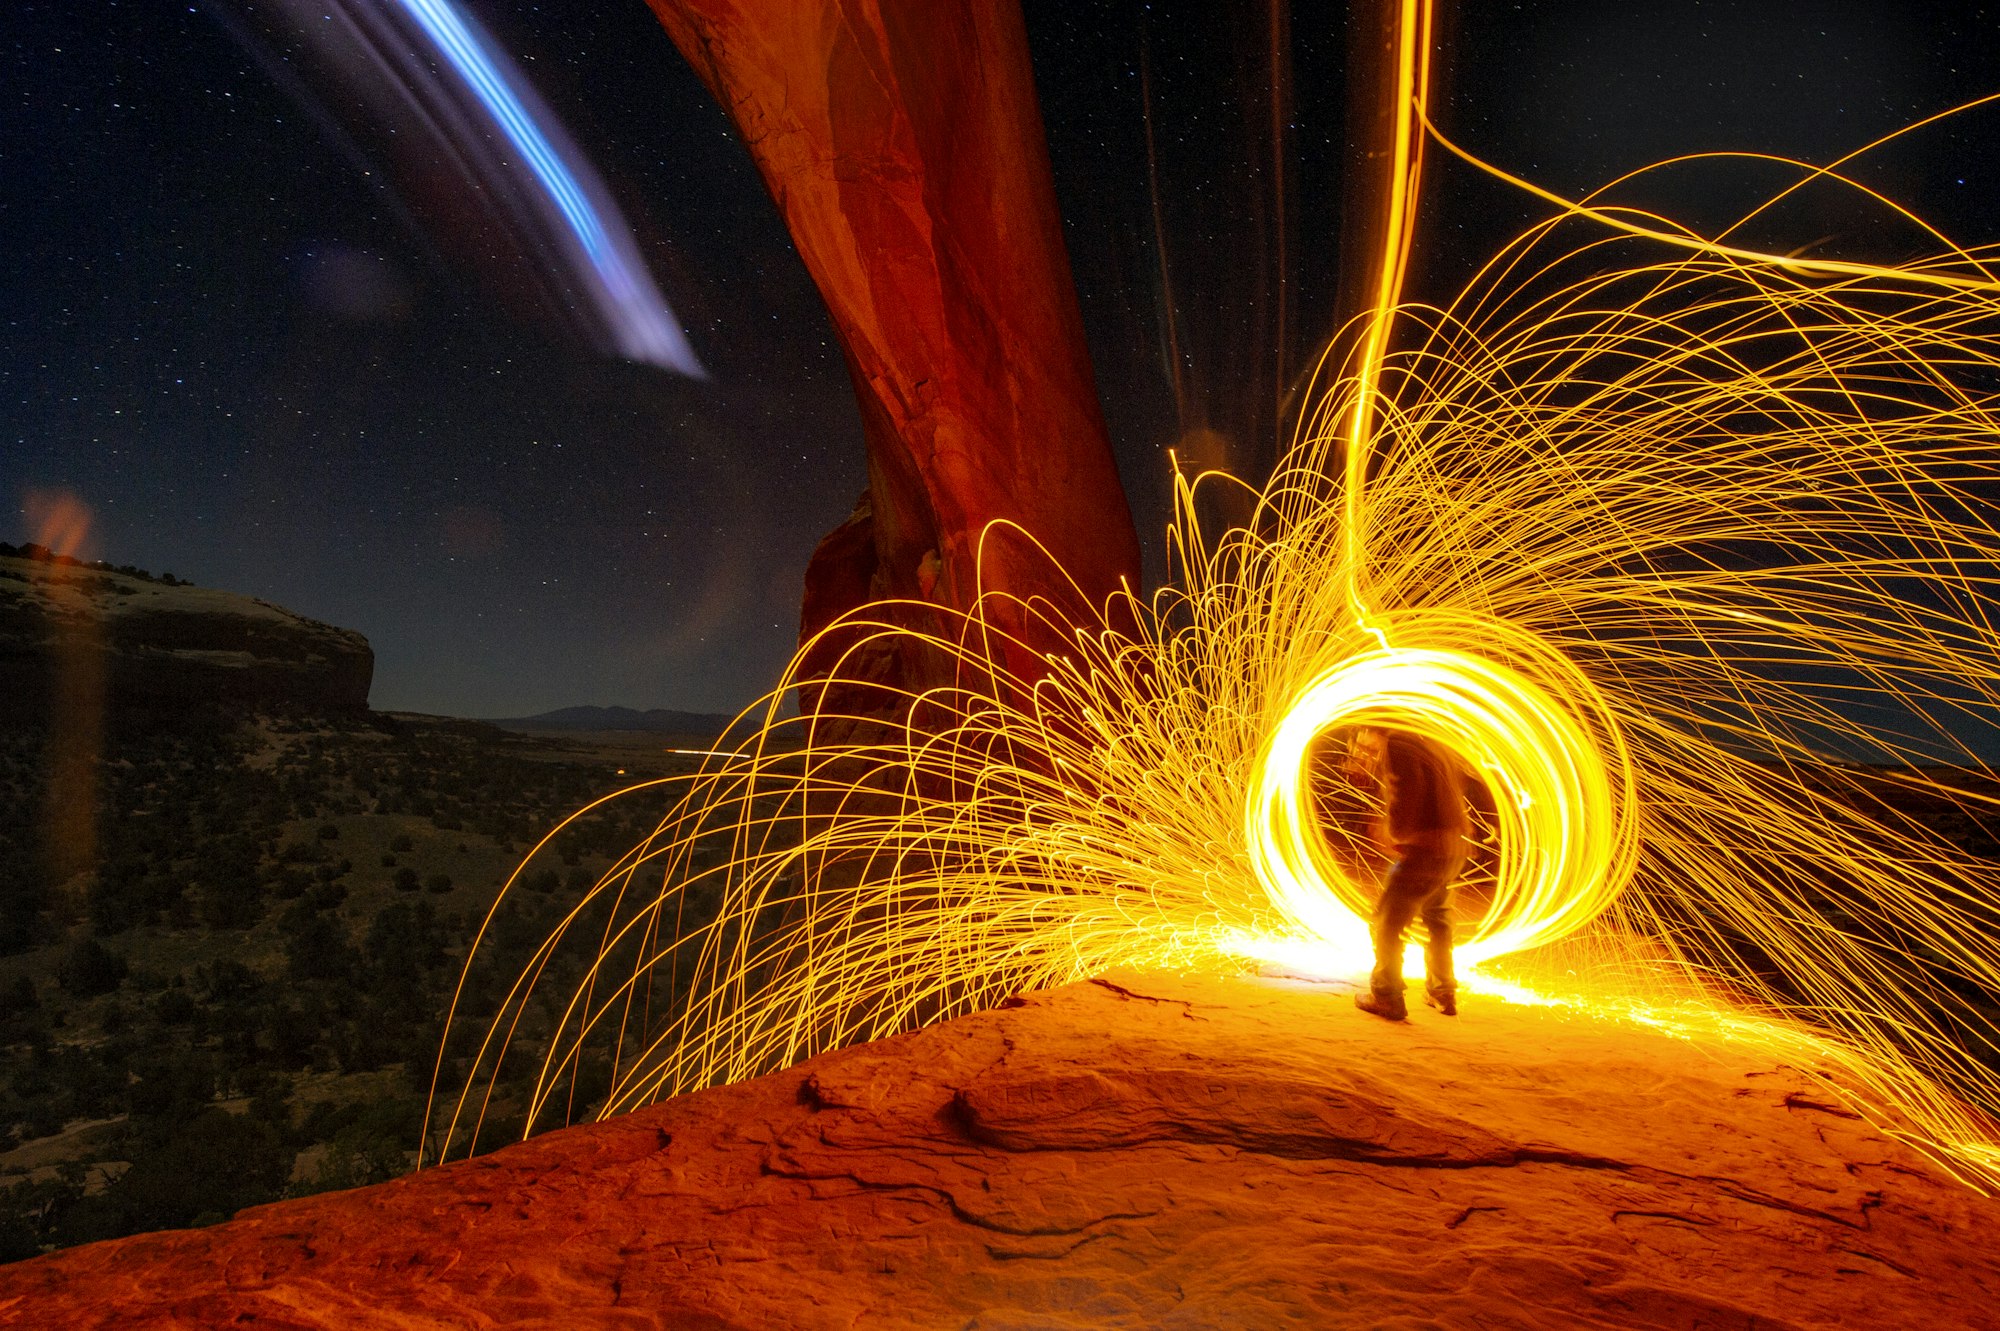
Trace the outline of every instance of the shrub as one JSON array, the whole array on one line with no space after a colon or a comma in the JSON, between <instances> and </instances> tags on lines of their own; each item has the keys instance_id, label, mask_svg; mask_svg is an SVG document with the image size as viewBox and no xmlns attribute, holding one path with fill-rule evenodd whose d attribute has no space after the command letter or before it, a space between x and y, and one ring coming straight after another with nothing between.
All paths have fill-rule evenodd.
<instances>
[{"instance_id":1,"label":"shrub","mask_svg":"<svg viewBox=\"0 0 2000 1331\"><path fill-rule=\"evenodd\" d=\"M413 868L406 866L397 870L392 881L395 889L399 891L412 892L417 890L419 886L419 877Z\"/></svg>"},{"instance_id":2,"label":"shrub","mask_svg":"<svg viewBox=\"0 0 2000 1331\"><path fill-rule=\"evenodd\" d=\"M437 873L428 877L424 884L426 891L437 894L449 893L452 889L454 883L448 874Z\"/></svg>"},{"instance_id":3,"label":"shrub","mask_svg":"<svg viewBox=\"0 0 2000 1331\"><path fill-rule=\"evenodd\" d=\"M245 1002L254 997L262 984L259 975L241 962L231 959L223 959L197 966L194 978L195 984L203 1001L215 1004L231 1004Z\"/></svg>"},{"instance_id":4,"label":"shrub","mask_svg":"<svg viewBox=\"0 0 2000 1331\"><path fill-rule=\"evenodd\" d=\"M33 983L26 974L21 974L10 984L0 987L0 1018L9 1017L35 1009L39 1003Z\"/></svg>"},{"instance_id":5,"label":"shrub","mask_svg":"<svg viewBox=\"0 0 2000 1331\"><path fill-rule=\"evenodd\" d=\"M12 955L29 949L35 944L39 930L39 914L49 895L41 875L30 868L25 855L9 857L0 851L0 955Z\"/></svg>"},{"instance_id":6,"label":"shrub","mask_svg":"<svg viewBox=\"0 0 2000 1331\"><path fill-rule=\"evenodd\" d=\"M57 977L59 985L67 992L80 999L113 992L126 976L128 968L124 958L101 945L93 938L85 938L71 947L58 964Z\"/></svg>"},{"instance_id":7,"label":"shrub","mask_svg":"<svg viewBox=\"0 0 2000 1331\"><path fill-rule=\"evenodd\" d=\"M444 964L452 931L431 902L392 903L377 913L366 936L365 954L384 977L395 975L414 976Z\"/></svg>"},{"instance_id":8,"label":"shrub","mask_svg":"<svg viewBox=\"0 0 2000 1331\"><path fill-rule=\"evenodd\" d=\"M293 927L286 941L287 973L292 980L298 982L322 981L338 984L351 978L358 960L345 929L334 916L322 915L306 915L292 922Z\"/></svg>"},{"instance_id":9,"label":"shrub","mask_svg":"<svg viewBox=\"0 0 2000 1331\"><path fill-rule=\"evenodd\" d=\"M278 1199L293 1157L273 1127L264 1121L210 1107L175 1128L158 1148L138 1154L131 1168L102 1194L108 1206L117 1213L118 1233L214 1223L249 1205Z\"/></svg>"},{"instance_id":10,"label":"shrub","mask_svg":"<svg viewBox=\"0 0 2000 1331\"><path fill-rule=\"evenodd\" d=\"M302 898L303 904L313 912L322 912L330 910L346 900L348 893L346 885L330 880L312 887Z\"/></svg>"},{"instance_id":11,"label":"shrub","mask_svg":"<svg viewBox=\"0 0 2000 1331\"><path fill-rule=\"evenodd\" d=\"M173 1026L191 1023L198 1014L198 1007L193 997L183 988L170 988L160 995L154 1006L154 1017L163 1025Z\"/></svg>"},{"instance_id":12,"label":"shrub","mask_svg":"<svg viewBox=\"0 0 2000 1331\"><path fill-rule=\"evenodd\" d=\"M276 896L283 900L295 900L310 889L314 881L312 875L303 869L293 866L288 866L281 869L272 882L271 886Z\"/></svg>"}]
</instances>

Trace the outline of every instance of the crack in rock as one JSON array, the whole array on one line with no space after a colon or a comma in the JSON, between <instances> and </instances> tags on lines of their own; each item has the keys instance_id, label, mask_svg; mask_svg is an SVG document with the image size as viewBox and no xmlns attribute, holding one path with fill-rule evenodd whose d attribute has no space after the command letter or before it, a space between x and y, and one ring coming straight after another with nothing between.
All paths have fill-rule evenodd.
<instances>
[{"instance_id":1,"label":"crack in rock","mask_svg":"<svg viewBox=\"0 0 2000 1331\"><path fill-rule=\"evenodd\" d=\"M1043 1072L991 1071L957 1092L954 1102L957 1120L970 1138L1011 1152L1114 1149L1163 1142L1217 1145L1294 1160L1349 1160L1410 1167L1461 1168L1543 1162L1598 1168L1625 1168L1624 1163L1578 1153L1509 1143L1472 1123L1448 1115L1399 1112L1392 1095L1361 1084L1346 1086L1255 1070L1224 1080L1194 1068L1143 1068L1113 1074L1084 1069Z\"/></svg>"},{"instance_id":2,"label":"crack in rock","mask_svg":"<svg viewBox=\"0 0 2000 1331\"><path fill-rule=\"evenodd\" d=\"M1063 1237L1087 1234L1098 1226L1120 1220L1150 1219L1162 1214L1156 1210L1104 1213L1075 1224L1011 1225L994 1216L982 1214L963 1205L949 1187L912 1180L873 1180L853 1171L786 1168L772 1161L764 1166L765 1173L797 1181L846 1181L865 1193L915 1192L929 1195L944 1203L958 1220L979 1229L1021 1238Z\"/></svg>"},{"instance_id":3,"label":"crack in rock","mask_svg":"<svg viewBox=\"0 0 2000 1331\"><path fill-rule=\"evenodd\" d=\"M1108 991L1126 1000L1178 1006L1183 1009L1183 1016L1193 1020L1207 1020L1194 1015L1192 1001L1188 1000L1166 998L1142 993L1101 977L1092 978L1088 983Z\"/></svg>"}]
</instances>

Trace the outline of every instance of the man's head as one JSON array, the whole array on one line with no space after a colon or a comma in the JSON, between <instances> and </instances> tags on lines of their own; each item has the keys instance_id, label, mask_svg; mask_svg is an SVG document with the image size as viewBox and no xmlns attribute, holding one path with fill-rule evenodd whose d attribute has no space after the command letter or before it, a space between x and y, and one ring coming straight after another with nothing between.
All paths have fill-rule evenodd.
<instances>
[{"instance_id":1,"label":"man's head","mask_svg":"<svg viewBox=\"0 0 2000 1331\"><path fill-rule=\"evenodd\" d=\"M1347 735L1347 754L1342 765L1350 780L1360 783L1367 783L1379 778L1387 757L1388 733L1380 727L1363 725L1356 727Z\"/></svg>"},{"instance_id":2,"label":"man's head","mask_svg":"<svg viewBox=\"0 0 2000 1331\"><path fill-rule=\"evenodd\" d=\"M1388 742L1388 731L1381 727L1372 725L1355 726L1349 737L1349 751L1354 757L1373 762L1379 762L1386 753Z\"/></svg>"}]
</instances>

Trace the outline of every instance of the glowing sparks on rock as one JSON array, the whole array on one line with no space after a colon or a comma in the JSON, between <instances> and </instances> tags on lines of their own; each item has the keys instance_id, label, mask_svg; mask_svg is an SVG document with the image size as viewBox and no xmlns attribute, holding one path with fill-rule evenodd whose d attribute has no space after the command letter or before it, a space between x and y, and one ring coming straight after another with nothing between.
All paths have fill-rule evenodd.
<instances>
[{"instance_id":1,"label":"glowing sparks on rock","mask_svg":"<svg viewBox=\"0 0 2000 1331\"><path fill-rule=\"evenodd\" d=\"M1054 624L1028 641L1067 640L1033 679L1009 676L999 643L1048 609L989 598L928 635L862 610L842 634L901 638L958 666L959 686L910 697L855 679L908 724L835 732L827 718L782 719L783 678L745 741L676 783L658 828L581 899L465 1048L465 1079L436 1122L432 1154L467 1149L495 1105L527 1130L744 1077L1119 966L1239 967L1260 956L1309 970L1364 970L1371 885L1339 852L1311 792L1315 743L1361 723L1410 728L1452 748L1491 792L1498 858L1465 953L1486 963L1471 988L1705 1039L1747 1040L1819 1077L1846 1102L1978 1186L2000 1185L2000 865L1972 858L1888 797L1898 793L1973 815L2000 811L1985 752L2000 714L2000 293L1986 255L1957 249L1905 267L1809 264L1598 223L1626 215L1601 198L1524 234L1446 310L1396 306L1396 278L1328 378L1249 525L1214 536L1194 521L1196 481L1177 480L1173 586L1094 625ZM1404 106L1386 271L1403 269L1421 115L1423 6L1409 3L1399 50Z\"/></svg>"}]
</instances>

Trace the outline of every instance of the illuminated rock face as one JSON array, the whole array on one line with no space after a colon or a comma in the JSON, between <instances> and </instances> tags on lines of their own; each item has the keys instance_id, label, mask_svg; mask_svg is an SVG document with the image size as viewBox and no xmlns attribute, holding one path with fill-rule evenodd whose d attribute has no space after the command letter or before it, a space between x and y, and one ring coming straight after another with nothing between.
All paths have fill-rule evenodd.
<instances>
[{"instance_id":1,"label":"illuminated rock face","mask_svg":"<svg viewBox=\"0 0 2000 1331\"><path fill-rule=\"evenodd\" d=\"M902 4L868 0L651 0L654 11L740 130L829 309L858 397L871 463L868 505L817 551L808 574L802 629L807 635L867 598L908 597L962 609L972 603L979 538L993 520L1018 522L1044 543L1094 607L1139 569L1137 541L1101 415L1061 231L1021 15L1015 4ZM1019 538L999 531L986 547L986 587L1069 601L1067 588ZM916 662L862 666L859 673L888 678L917 666Z\"/></svg>"},{"instance_id":2,"label":"illuminated rock face","mask_svg":"<svg viewBox=\"0 0 2000 1331\"><path fill-rule=\"evenodd\" d=\"M1245 1328L1426 1325L1499 1328L2000 1327L2000 1278L1990 1251L2000 1205L1960 1189L1891 1140L1825 1104L1786 1069L1587 1016L1473 998L1455 1022L1423 1012L1401 1027L1358 1014L1339 985L1145 976L1075 986L895 1040L834 1053L775 1077L701 1094L378 1187L255 1209L223 1226L101 1244L0 1269L0 1324L73 1327L235 1325L343 1328L502 1325L705 1328Z\"/></svg>"}]
</instances>

